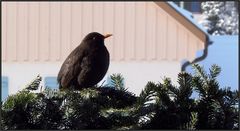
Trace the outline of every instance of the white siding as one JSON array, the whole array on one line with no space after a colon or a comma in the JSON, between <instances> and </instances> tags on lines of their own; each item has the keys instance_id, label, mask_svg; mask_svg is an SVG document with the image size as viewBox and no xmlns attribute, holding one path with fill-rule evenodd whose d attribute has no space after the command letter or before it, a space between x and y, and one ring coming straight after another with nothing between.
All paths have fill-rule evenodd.
<instances>
[{"instance_id":1,"label":"white siding","mask_svg":"<svg viewBox=\"0 0 240 131\"><path fill-rule=\"evenodd\" d=\"M84 36L90 32L95 31L99 32L103 34L108 33L112 33L113 37L108 38L105 42L111 57L111 61L160 61L164 60L171 61L180 61L183 59L193 60L195 57L196 51L204 48L202 41L195 36L175 19L153 2L2 2L3 19L2 24L2 39L2 50L3 62L62 62L73 49L78 45L79 45Z\"/></svg>"},{"instance_id":2,"label":"white siding","mask_svg":"<svg viewBox=\"0 0 240 131\"><path fill-rule=\"evenodd\" d=\"M145 86L146 85L148 81L161 82L165 76L168 77L172 78L172 82L177 85L177 74L180 69L180 63L176 62L168 62L165 61L161 62L131 62L125 63L127 62L113 62L111 63L108 71L103 80L99 82L100 86L107 78L110 75L114 73L120 73L123 75L126 87L130 91L138 95ZM43 82L42 80L41 84L44 88L44 78L47 77L52 76L56 77L60 68L61 64L61 62L57 62L53 63L24 63L18 64L20 63L12 64L8 63L1 65L3 66L3 70L2 74L4 74L4 76L8 76L9 80L9 94L13 94L20 90L21 90L32 80L39 74L43 77ZM23 76L24 73L24 78Z\"/></svg>"}]
</instances>

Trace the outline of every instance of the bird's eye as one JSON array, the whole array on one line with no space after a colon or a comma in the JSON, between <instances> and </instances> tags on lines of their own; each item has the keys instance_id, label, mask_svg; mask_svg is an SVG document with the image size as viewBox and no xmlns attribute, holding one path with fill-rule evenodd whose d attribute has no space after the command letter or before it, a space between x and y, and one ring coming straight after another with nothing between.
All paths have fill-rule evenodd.
<instances>
[{"instance_id":1,"label":"bird's eye","mask_svg":"<svg viewBox=\"0 0 240 131\"><path fill-rule=\"evenodd\" d=\"M97 39L95 38L97 37L93 37L93 40Z\"/></svg>"}]
</instances>

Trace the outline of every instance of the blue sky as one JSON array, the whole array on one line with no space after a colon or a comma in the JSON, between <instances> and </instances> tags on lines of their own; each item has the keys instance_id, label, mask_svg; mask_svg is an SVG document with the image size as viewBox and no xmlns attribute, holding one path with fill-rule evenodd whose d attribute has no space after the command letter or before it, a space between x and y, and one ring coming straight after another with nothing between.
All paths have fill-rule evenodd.
<instances>
[{"instance_id":1,"label":"blue sky","mask_svg":"<svg viewBox=\"0 0 240 131\"><path fill-rule=\"evenodd\" d=\"M204 68L207 72L211 66L211 65L216 64L221 67L222 70L220 74L217 78L217 79L219 82L221 88L227 87L231 87L232 90L237 90L239 85L239 74L238 76L239 68L239 64L238 60L239 60L238 52L239 44L238 40L238 36L210 36L210 38L213 42L213 44L209 46L208 55L204 60L198 63L199 64L204 67ZM187 71L192 73L192 67L190 66L188 66L186 70ZM199 52L197 55L198 56Z\"/></svg>"}]
</instances>

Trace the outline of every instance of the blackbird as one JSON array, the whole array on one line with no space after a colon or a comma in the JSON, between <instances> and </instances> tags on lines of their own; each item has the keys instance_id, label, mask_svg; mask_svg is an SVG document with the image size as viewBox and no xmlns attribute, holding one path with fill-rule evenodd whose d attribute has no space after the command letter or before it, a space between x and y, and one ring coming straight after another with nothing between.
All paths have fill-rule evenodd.
<instances>
[{"instance_id":1,"label":"blackbird","mask_svg":"<svg viewBox=\"0 0 240 131\"><path fill-rule=\"evenodd\" d=\"M62 65L60 71L59 71L57 80L58 80L60 90L63 89L67 89L65 88L77 90L94 86L95 85L100 81L102 80L106 73L108 69L109 65L109 53L107 49L104 44L104 39L109 37L113 35L112 34L108 34L104 35L101 34L96 32L92 32L87 35L82 41L80 45L74 49L66 59Z\"/></svg>"}]
</instances>

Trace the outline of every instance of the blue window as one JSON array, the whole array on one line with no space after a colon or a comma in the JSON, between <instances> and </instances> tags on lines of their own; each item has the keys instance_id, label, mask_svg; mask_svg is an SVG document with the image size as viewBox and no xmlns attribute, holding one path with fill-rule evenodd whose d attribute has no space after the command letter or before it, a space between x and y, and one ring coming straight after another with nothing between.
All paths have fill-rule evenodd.
<instances>
[{"instance_id":1,"label":"blue window","mask_svg":"<svg viewBox=\"0 0 240 131\"><path fill-rule=\"evenodd\" d=\"M192 2L191 5L191 10L192 12L196 12L200 13L201 11L201 3L199 2Z\"/></svg>"},{"instance_id":2,"label":"blue window","mask_svg":"<svg viewBox=\"0 0 240 131\"><path fill-rule=\"evenodd\" d=\"M7 98L8 94L8 77L2 76L2 93L1 91L2 95L1 93L2 99L1 100L3 101Z\"/></svg>"},{"instance_id":3,"label":"blue window","mask_svg":"<svg viewBox=\"0 0 240 131\"><path fill-rule=\"evenodd\" d=\"M45 77L45 81L44 79L45 83L45 87L47 87L53 89L58 89L59 85L57 81L57 77Z\"/></svg>"},{"instance_id":4,"label":"blue window","mask_svg":"<svg viewBox=\"0 0 240 131\"><path fill-rule=\"evenodd\" d=\"M201 13L201 2L193 1L195 2L184 2L184 9L185 9L191 12L196 13Z\"/></svg>"}]
</instances>

